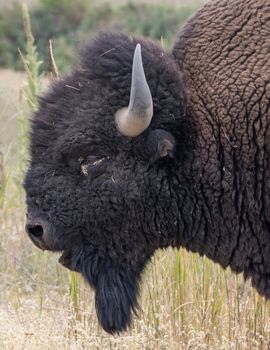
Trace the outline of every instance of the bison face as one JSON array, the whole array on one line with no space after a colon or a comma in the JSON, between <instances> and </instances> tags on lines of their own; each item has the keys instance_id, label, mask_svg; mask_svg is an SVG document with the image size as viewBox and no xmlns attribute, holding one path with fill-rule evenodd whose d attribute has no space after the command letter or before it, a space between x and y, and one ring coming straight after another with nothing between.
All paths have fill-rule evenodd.
<instances>
[{"instance_id":1,"label":"bison face","mask_svg":"<svg viewBox=\"0 0 270 350\"><path fill-rule=\"evenodd\" d=\"M40 100L39 109L32 120L31 139L31 162L25 180L25 188L27 196L28 215L26 230L33 243L42 249L62 252L60 262L69 269L80 272L95 290L97 312L100 323L107 332L123 331L131 322L131 315L137 305L136 301L141 273L156 248L168 245L166 234L169 212L164 215L164 208L171 207L171 197L168 188L169 174L179 166L181 142L185 143L184 93L182 79L171 58L154 43L141 41L145 75L142 68L134 68L133 57L136 41L120 34L114 35L103 35L83 51L81 65L73 74L55 83L48 94ZM138 48L138 61L140 67L140 53ZM134 99L130 98L130 85ZM137 76L142 77L134 84Z\"/></svg>"}]
</instances>

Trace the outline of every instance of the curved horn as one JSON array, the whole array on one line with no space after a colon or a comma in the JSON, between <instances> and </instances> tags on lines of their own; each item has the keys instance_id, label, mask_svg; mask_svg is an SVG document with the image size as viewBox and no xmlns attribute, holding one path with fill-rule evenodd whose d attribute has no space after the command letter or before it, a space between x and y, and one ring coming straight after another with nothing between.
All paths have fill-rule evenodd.
<instances>
[{"instance_id":1,"label":"curved horn","mask_svg":"<svg viewBox=\"0 0 270 350\"><path fill-rule=\"evenodd\" d=\"M128 107L122 108L116 112L115 116L116 124L118 129L123 135L131 137L135 137L142 133L149 125L151 121L153 114L153 103L151 93L145 77L142 61L141 50L141 45L137 44L134 54L133 61L132 74L131 93L129 105Z\"/></svg>"}]
</instances>

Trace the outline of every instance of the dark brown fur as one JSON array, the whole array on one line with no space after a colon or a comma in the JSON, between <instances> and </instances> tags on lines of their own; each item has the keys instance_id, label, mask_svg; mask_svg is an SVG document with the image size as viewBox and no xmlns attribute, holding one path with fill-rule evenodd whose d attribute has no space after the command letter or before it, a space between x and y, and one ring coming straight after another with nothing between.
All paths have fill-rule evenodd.
<instances>
[{"instance_id":1,"label":"dark brown fur","mask_svg":"<svg viewBox=\"0 0 270 350\"><path fill-rule=\"evenodd\" d=\"M270 161L270 113L269 109L270 89L270 2L262 0L211 1L190 20L179 34L173 49L173 55L186 79L190 100L189 108L198 128L197 143L191 173L195 186L199 186L198 200L205 209L200 219L206 222L206 234L203 240L196 239L189 247L195 251L200 251L221 264L225 267L229 265L236 272L244 271L245 277L252 277L252 282L259 292L269 298L270 294Z\"/></svg>"}]
</instances>

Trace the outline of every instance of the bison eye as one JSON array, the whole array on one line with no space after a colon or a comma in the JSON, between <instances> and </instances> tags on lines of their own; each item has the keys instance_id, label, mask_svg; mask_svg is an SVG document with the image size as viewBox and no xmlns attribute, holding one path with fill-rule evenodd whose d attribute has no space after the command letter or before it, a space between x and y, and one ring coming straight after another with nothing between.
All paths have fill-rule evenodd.
<instances>
[{"instance_id":1,"label":"bison eye","mask_svg":"<svg viewBox=\"0 0 270 350\"><path fill-rule=\"evenodd\" d=\"M90 171L90 170L99 165L106 159L108 159L108 157L89 156L85 157L79 157L78 161L80 166L81 173L85 176L88 176Z\"/></svg>"}]
</instances>

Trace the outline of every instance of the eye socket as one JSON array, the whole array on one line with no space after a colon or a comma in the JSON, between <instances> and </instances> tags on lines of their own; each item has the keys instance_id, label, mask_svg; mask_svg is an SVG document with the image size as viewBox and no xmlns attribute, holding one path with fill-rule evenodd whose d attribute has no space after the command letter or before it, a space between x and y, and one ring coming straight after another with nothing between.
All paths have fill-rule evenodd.
<instances>
[{"instance_id":1,"label":"eye socket","mask_svg":"<svg viewBox=\"0 0 270 350\"><path fill-rule=\"evenodd\" d=\"M80 166L80 170L81 172L84 176L88 176L90 171L90 169L92 169L97 166L101 164L105 159L109 159L109 157L102 157L94 156L90 155L92 156L83 157L79 157L78 161Z\"/></svg>"}]
</instances>

